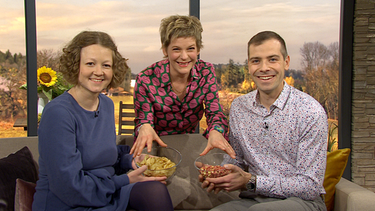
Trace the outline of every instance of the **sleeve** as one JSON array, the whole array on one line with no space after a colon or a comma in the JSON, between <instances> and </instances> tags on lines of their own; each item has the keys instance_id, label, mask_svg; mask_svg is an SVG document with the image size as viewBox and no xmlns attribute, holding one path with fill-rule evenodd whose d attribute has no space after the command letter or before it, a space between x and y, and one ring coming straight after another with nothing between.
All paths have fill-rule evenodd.
<instances>
[{"instance_id":1,"label":"sleeve","mask_svg":"<svg viewBox=\"0 0 375 211\"><path fill-rule=\"evenodd\" d=\"M216 75L212 64L208 64L207 67L209 71L209 73L206 77L206 83L203 88L208 90L208 91L205 96L204 103L205 101L205 113L207 124L208 126L203 135L208 139L209 133L215 126L219 126L224 129L224 138L228 140L228 125L227 118L223 111L222 107L219 102L219 98L218 91Z\"/></svg>"},{"instance_id":2,"label":"sleeve","mask_svg":"<svg viewBox=\"0 0 375 211\"><path fill-rule=\"evenodd\" d=\"M112 176L109 171L103 168L91 170L83 169L81 154L77 147L76 136L76 132L78 125L76 124L74 115L66 108L62 105L52 103L45 108L39 127L38 134L39 138L40 168L40 174L48 179L50 191L66 204L71 207L82 206L99 207L107 204L111 201L113 193L120 187L129 184L129 179L127 175Z\"/></svg>"},{"instance_id":3,"label":"sleeve","mask_svg":"<svg viewBox=\"0 0 375 211\"><path fill-rule=\"evenodd\" d=\"M257 176L257 187L256 192L263 195L280 198L297 197L307 200L313 200L322 193L324 193L323 184L324 176L326 165L327 136L328 132L328 126L327 117L323 109L318 112L310 113L310 121L303 125L302 131L299 135L300 137L296 159L296 164L297 171L290 177L282 177L277 175L273 176Z\"/></svg>"},{"instance_id":4,"label":"sleeve","mask_svg":"<svg viewBox=\"0 0 375 211\"><path fill-rule=\"evenodd\" d=\"M133 156L129 154L130 150L130 146L126 145L117 145L118 153L118 159L115 165L114 166L116 174L119 175L123 174L127 172L132 169L132 164Z\"/></svg>"},{"instance_id":5,"label":"sleeve","mask_svg":"<svg viewBox=\"0 0 375 211\"><path fill-rule=\"evenodd\" d=\"M134 89L134 95L133 95L135 114L135 140L138 135L138 129L142 124L149 123L153 128L154 126L154 112L152 104L148 96L149 88L148 90L147 84L143 80L150 81L149 77L141 73L137 75L136 83Z\"/></svg>"},{"instance_id":6,"label":"sleeve","mask_svg":"<svg viewBox=\"0 0 375 211\"><path fill-rule=\"evenodd\" d=\"M240 167L244 170L247 171L248 167L247 163L245 161L244 151L243 151L241 146L238 132L239 132L238 128L236 126L238 125L237 121L238 117L237 119L235 108L237 108L236 103L237 105L237 101L236 99L232 102L232 106L231 106L229 118L230 118L229 131L229 138L230 144L235 152L236 154L236 160L237 164L236 165Z\"/></svg>"}]
</instances>

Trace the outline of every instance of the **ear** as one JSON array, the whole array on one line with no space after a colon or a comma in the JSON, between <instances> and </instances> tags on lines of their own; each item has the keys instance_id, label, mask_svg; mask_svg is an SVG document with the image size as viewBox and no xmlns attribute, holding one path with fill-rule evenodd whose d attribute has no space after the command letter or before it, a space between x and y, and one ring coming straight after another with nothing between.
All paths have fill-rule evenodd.
<instances>
[{"instance_id":1,"label":"ear","mask_svg":"<svg viewBox=\"0 0 375 211\"><path fill-rule=\"evenodd\" d=\"M284 62L285 62L285 68L283 69L288 70L289 69L290 61L290 56L288 55Z\"/></svg>"},{"instance_id":2,"label":"ear","mask_svg":"<svg viewBox=\"0 0 375 211\"><path fill-rule=\"evenodd\" d=\"M164 47L162 48L164 56L167 57L168 57L167 49Z\"/></svg>"}]
</instances>

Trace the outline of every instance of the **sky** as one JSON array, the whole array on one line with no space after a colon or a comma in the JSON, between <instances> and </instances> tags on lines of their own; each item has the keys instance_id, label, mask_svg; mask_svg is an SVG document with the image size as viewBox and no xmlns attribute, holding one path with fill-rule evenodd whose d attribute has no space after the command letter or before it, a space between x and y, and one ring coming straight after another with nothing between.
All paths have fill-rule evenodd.
<instances>
[{"instance_id":1,"label":"sky","mask_svg":"<svg viewBox=\"0 0 375 211\"><path fill-rule=\"evenodd\" d=\"M318 41L326 45L339 41L340 19L340 0L286 0L282 1L278 0L200 0L200 18L203 28L203 43L204 47L201 51L200 58L206 61L216 64L226 64L231 58L237 63L244 64L247 57L247 43L250 38L257 33L264 30L275 31L285 39L288 51L291 58L290 69L301 69L301 62L300 49L304 43ZM160 40L159 27L161 19L171 15L189 15L189 0L79 0L36 0L37 40L37 50L50 49L59 52L75 35L84 30L97 30L106 32L111 35L116 43L121 54L128 59L128 64L134 73L138 73L145 68L155 62L163 59ZM20 53L25 54L25 31L24 0L0 0L0 51L4 52L9 49L11 53Z\"/></svg>"}]
</instances>

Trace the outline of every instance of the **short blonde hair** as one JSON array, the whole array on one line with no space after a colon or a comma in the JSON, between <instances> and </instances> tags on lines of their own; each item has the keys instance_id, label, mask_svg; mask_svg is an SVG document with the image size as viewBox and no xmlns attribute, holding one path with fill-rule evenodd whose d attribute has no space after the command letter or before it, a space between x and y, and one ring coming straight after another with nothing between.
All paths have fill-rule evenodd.
<instances>
[{"instance_id":1,"label":"short blonde hair","mask_svg":"<svg viewBox=\"0 0 375 211\"><path fill-rule=\"evenodd\" d=\"M60 58L60 66L59 70L68 83L73 85L77 85L80 68L80 60L81 52L82 48L95 44L98 44L113 51L112 52L113 65L112 67L113 71L113 77L110 83L107 88L113 88L117 87L122 83L129 68L126 62L126 59L122 57L120 53L118 52L117 47L111 37L107 33L96 31L83 31L74 37L63 50L63 53Z\"/></svg>"},{"instance_id":2,"label":"short blonde hair","mask_svg":"<svg viewBox=\"0 0 375 211\"><path fill-rule=\"evenodd\" d=\"M203 29L200 21L197 17L193 16L172 15L168 17L161 20L160 28L159 29L162 46L163 49L167 49L173 38L187 37L191 37L195 38L198 51L203 48L202 39L202 35Z\"/></svg>"}]
</instances>

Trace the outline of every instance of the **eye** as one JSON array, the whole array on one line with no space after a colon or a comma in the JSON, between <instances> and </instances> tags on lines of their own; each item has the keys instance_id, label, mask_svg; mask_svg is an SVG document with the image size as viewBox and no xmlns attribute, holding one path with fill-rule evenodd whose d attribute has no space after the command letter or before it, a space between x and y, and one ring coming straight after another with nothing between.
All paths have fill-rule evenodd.
<instances>
[{"instance_id":1,"label":"eye","mask_svg":"<svg viewBox=\"0 0 375 211\"><path fill-rule=\"evenodd\" d=\"M95 65L94 62L87 62L86 65L89 66L94 66Z\"/></svg>"},{"instance_id":2,"label":"eye","mask_svg":"<svg viewBox=\"0 0 375 211\"><path fill-rule=\"evenodd\" d=\"M104 64L103 66L108 69L109 68L113 67L112 66L111 64Z\"/></svg>"},{"instance_id":3,"label":"eye","mask_svg":"<svg viewBox=\"0 0 375 211\"><path fill-rule=\"evenodd\" d=\"M252 62L250 63L254 64L258 64L259 63L259 59L254 59L250 61Z\"/></svg>"},{"instance_id":4,"label":"eye","mask_svg":"<svg viewBox=\"0 0 375 211\"><path fill-rule=\"evenodd\" d=\"M278 60L278 58L276 57L271 57L270 60L270 62L277 62Z\"/></svg>"},{"instance_id":5,"label":"eye","mask_svg":"<svg viewBox=\"0 0 375 211\"><path fill-rule=\"evenodd\" d=\"M194 51L195 49L195 47L191 47L187 49L190 51Z\"/></svg>"},{"instance_id":6,"label":"eye","mask_svg":"<svg viewBox=\"0 0 375 211\"><path fill-rule=\"evenodd\" d=\"M181 49L177 48L172 48L173 51L179 51Z\"/></svg>"}]
</instances>

